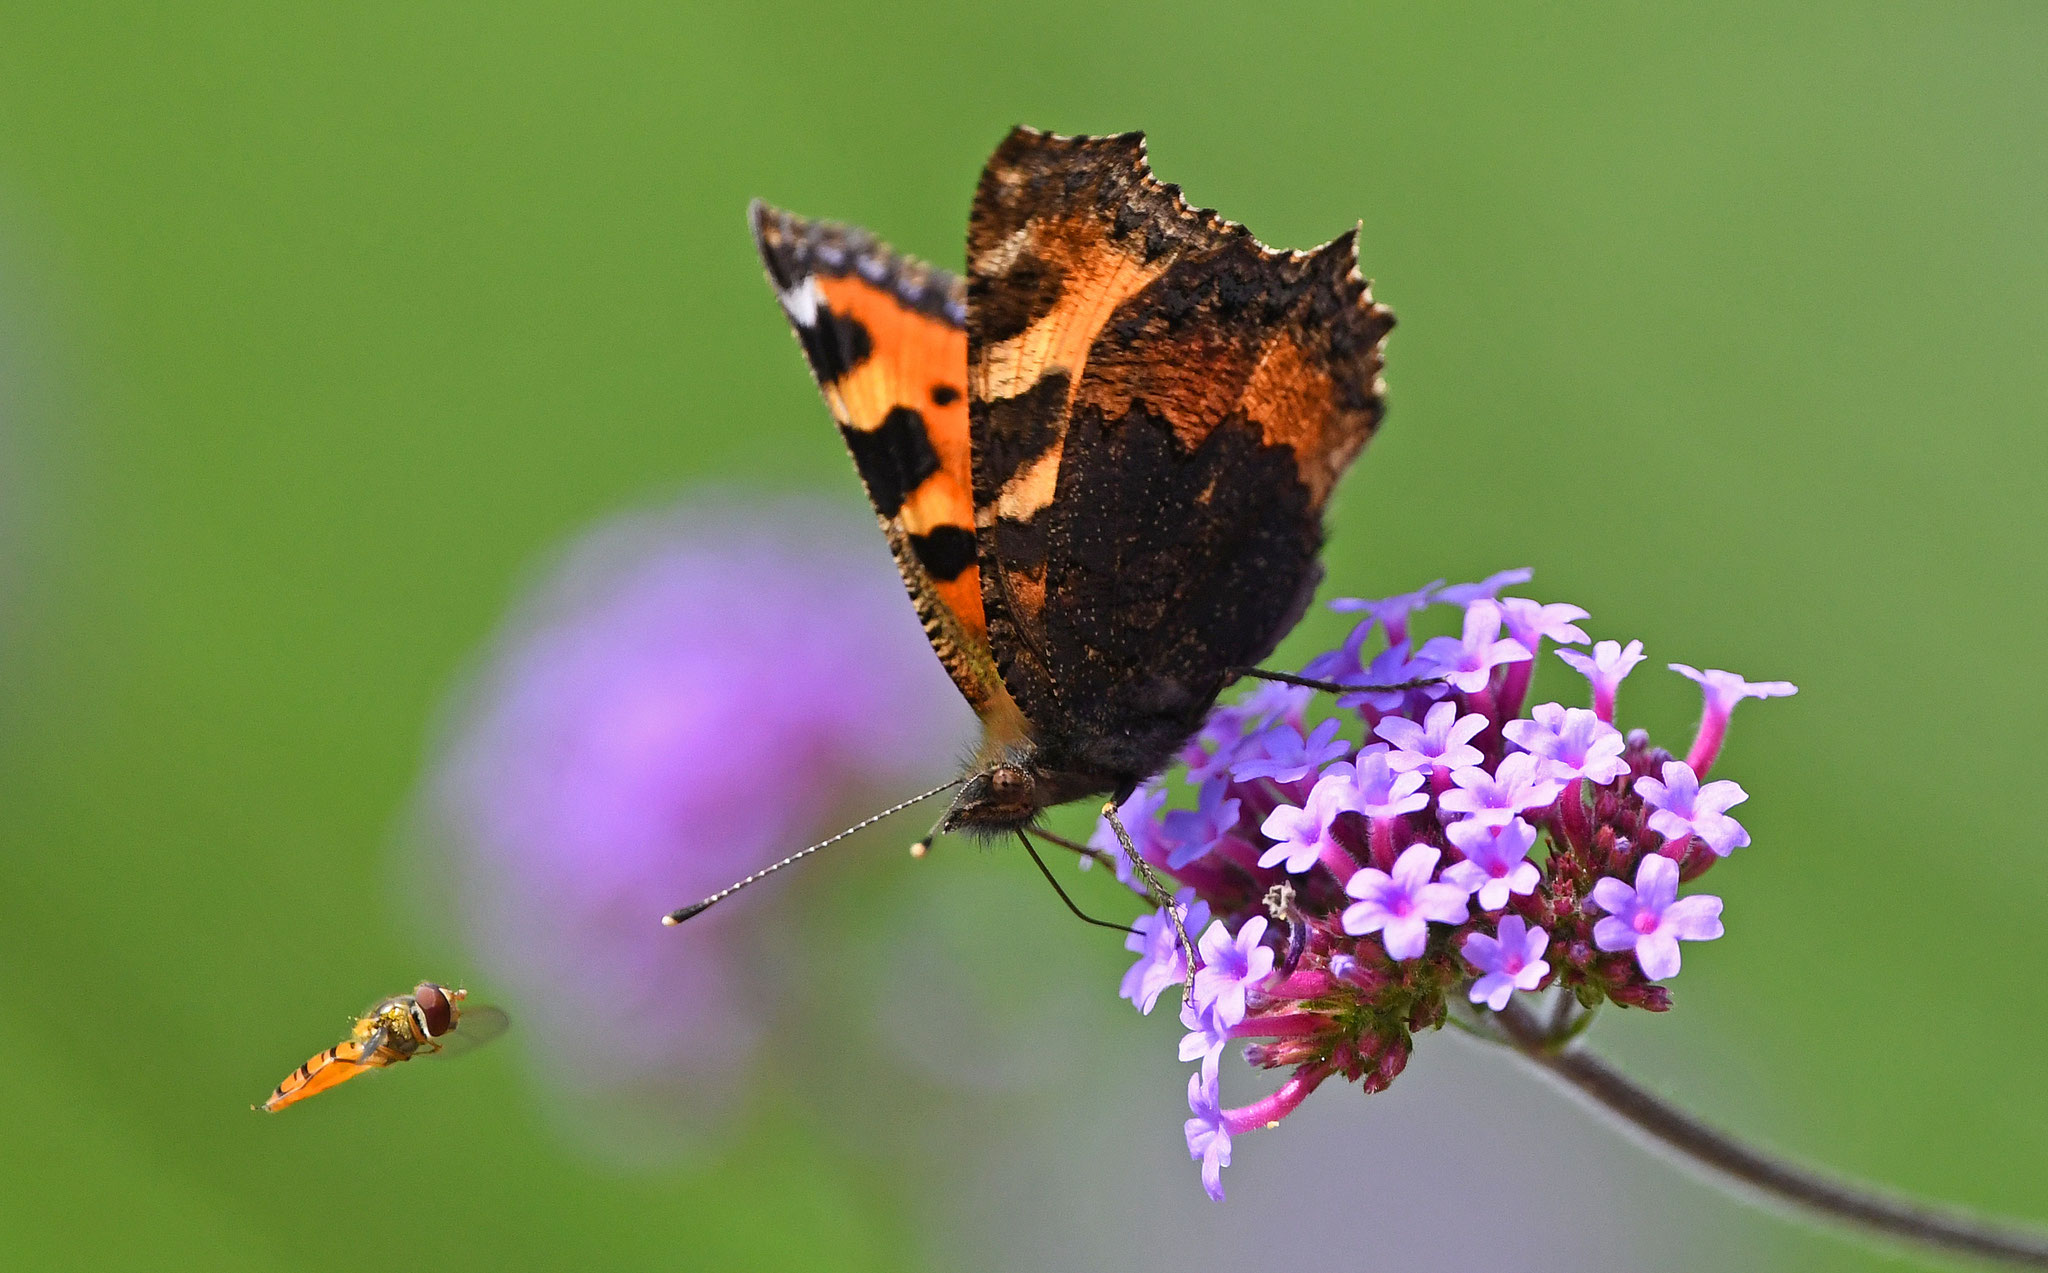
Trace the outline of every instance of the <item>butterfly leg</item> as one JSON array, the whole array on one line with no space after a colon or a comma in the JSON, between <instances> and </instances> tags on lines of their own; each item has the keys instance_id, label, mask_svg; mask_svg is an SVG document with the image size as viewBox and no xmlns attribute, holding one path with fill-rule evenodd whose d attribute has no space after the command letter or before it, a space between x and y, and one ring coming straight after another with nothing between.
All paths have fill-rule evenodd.
<instances>
[{"instance_id":1,"label":"butterfly leg","mask_svg":"<svg viewBox=\"0 0 2048 1273\"><path fill-rule=\"evenodd\" d=\"M1139 853L1117 813L1117 800L1113 799L1104 803L1102 814L1110 824L1125 854L1146 886L1156 904L1163 908L1171 922L1184 958L1186 970L1183 987L1183 999L1186 1004L1192 1003L1196 953L1184 926L1181 910L1152 867Z\"/></svg>"},{"instance_id":2,"label":"butterfly leg","mask_svg":"<svg viewBox=\"0 0 2048 1273\"><path fill-rule=\"evenodd\" d=\"M1130 934L1134 930L1126 925L1095 918L1081 911L1069 896L1043 861L1029 838L1020 829L1017 833L1028 854L1072 914L1089 924Z\"/></svg>"},{"instance_id":3,"label":"butterfly leg","mask_svg":"<svg viewBox=\"0 0 2048 1273\"><path fill-rule=\"evenodd\" d=\"M1113 867L1115 863L1115 856L1039 828L1036 833L1043 840L1076 853L1080 857L1085 858L1106 867Z\"/></svg>"},{"instance_id":4,"label":"butterfly leg","mask_svg":"<svg viewBox=\"0 0 2048 1273\"><path fill-rule=\"evenodd\" d=\"M1348 684L1299 676L1294 674L1265 669L1245 667L1232 669L1233 674L1309 688L1322 692L1336 694L1402 691L1443 683L1444 677L1427 677L1386 685Z\"/></svg>"}]
</instances>

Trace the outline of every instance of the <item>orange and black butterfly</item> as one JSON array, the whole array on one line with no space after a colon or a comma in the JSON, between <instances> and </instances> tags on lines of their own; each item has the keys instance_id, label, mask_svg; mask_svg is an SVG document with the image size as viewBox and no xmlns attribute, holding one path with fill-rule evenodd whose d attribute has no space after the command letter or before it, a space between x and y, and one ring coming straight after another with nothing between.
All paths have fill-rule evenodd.
<instances>
[{"instance_id":1,"label":"orange and black butterfly","mask_svg":"<svg viewBox=\"0 0 2048 1273\"><path fill-rule=\"evenodd\" d=\"M464 1049L482 1045L502 1033L509 1021L502 1011L488 1006L461 1007L468 992L423 981L409 994L389 997L377 1003L354 1021L348 1039L313 1056L285 1079L257 1109L272 1113L372 1070L384 1068L420 1055L448 1051L459 1025Z\"/></svg>"},{"instance_id":2,"label":"orange and black butterfly","mask_svg":"<svg viewBox=\"0 0 2048 1273\"><path fill-rule=\"evenodd\" d=\"M967 283L895 252L862 232L755 206L752 225L769 274L851 453L936 651L984 723L985 740L941 827L1002 831L1028 825L1045 806L1127 790L1168 765L1238 670L1266 657L1303 612L1321 575L1322 514L1335 483L1382 417L1381 344L1394 322L1356 270L1355 231L1311 252L1276 252L1150 175L1141 134L1068 138L1019 127L1000 145L981 176L968 229Z\"/></svg>"},{"instance_id":3,"label":"orange and black butterfly","mask_svg":"<svg viewBox=\"0 0 2048 1273\"><path fill-rule=\"evenodd\" d=\"M1319 580L1323 513L1336 482L1377 427L1383 411L1382 344L1394 322L1356 270L1355 230L1309 252L1276 251L1151 176L1141 134L1069 138L1018 127L984 168L968 222L966 280L896 252L863 231L754 205L750 220L766 270L859 473L935 651L983 722L984 738L937 831L1022 832L1048 807L1094 794L1122 798L1173 760L1229 682L1270 652L1303 613ZM679 923L718 897L671 915Z\"/></svg>"}]
</instances>

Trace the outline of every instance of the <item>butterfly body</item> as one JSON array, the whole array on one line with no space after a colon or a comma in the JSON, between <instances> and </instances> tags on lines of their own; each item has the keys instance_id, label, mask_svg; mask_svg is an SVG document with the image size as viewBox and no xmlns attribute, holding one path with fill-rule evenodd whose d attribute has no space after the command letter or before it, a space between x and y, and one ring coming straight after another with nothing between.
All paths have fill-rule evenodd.
<instances>
[{"instance_id":1,"label":"butterfly body","mask_svg":"<svg viewBox=\"0 0 2048 1273\"><path fill-rule=\"evenodd\" d=\"M1088 796L1121 795L1169 765L1237 671L1266 657L1304 611L1320 578L1323 511L1335 482L1375 429L1382 411L1381 345L1393 321L1356 271L1353 234L1310 252L1277 252L1151 177L1140 136L1064 137L1017 128L982 173L970 221L965 281L890 250L862 232L755 206L752 224L767 270L852 455L935 650L984 723L984 740L940 827L997 834L1029 826L1045 808Z\"/></svg>"}]
</instances>

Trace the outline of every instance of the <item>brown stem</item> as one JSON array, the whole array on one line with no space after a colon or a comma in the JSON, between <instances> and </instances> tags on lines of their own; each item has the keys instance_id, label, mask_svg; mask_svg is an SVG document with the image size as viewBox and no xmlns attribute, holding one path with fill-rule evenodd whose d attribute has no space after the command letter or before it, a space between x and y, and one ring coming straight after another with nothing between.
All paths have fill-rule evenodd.
<instances>
[{"instance_id":1,"label":"brown stem","mask_svg":"<svg viewBox=\"0 0 2048 1273\"><path fill-rule=\"evenodd\" d=\"M2019 1267L2048 1268L2048 1234L1889 1194L1815 1171L1747 1145L1679 1110L1582 1048L1563 1047L1523 1005L1513 1003L1495 1017L1509 1046L1591 1102L1693 1163L1775 1201L1793 1204L1819 1216L1889 1237L1944 1251L1972 1255Z\"/></svg>"}]
</instances>

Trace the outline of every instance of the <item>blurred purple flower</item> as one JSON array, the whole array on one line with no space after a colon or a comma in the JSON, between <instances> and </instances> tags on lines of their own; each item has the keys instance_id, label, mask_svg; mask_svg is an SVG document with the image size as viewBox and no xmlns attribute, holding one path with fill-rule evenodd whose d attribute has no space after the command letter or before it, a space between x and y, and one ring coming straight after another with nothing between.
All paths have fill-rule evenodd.
<instances>
[{"instance_id":1,"label":"blurred purple flower","mask_svg":"<svg viewBox=\"0 0 2048 1273\"><path fill-rule=\"evenodd\" d=\"M753 911L777 891L754 890L678 931L654 922L668 908L709 893L831 829L849 800L856 811L929 777L965 737L972 718L930 651L886 559L853 530L856 517L800 502L698 498L683 510L623 515L584 535L516 609L453 710L425 783L425 825L448 846L457 872L457 911L485 975L519 1010L521 1033L551 1078L580 1095L722 1086L746 1065L764 1023L751 977L760 963ZM801 777L764 793L762 772Z\"/></svg>"}]
</instances>

